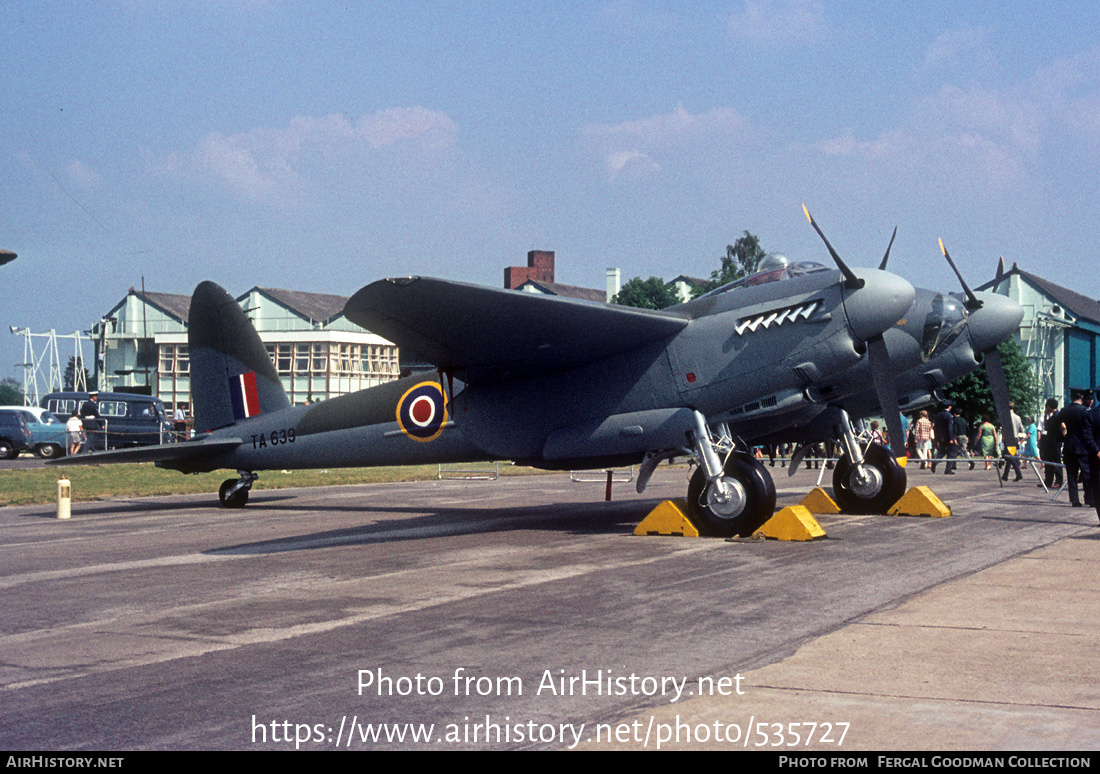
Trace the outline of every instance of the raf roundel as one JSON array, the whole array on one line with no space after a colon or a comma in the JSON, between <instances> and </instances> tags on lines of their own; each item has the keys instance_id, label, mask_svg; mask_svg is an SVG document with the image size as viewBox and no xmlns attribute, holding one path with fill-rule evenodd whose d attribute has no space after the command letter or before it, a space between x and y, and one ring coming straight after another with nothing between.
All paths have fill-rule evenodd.
<instances>
[{"instance_id":1,"label":"raf roundel","mask_svg":"<svg viewBox=\"0 0 1100 774\"><path fill-rule=\"evenodd\" d=\"M447 421L447 413L442 386L436 382L422 382L407 390L397 403L396 416L400 429L413 440L420 442L432 441L439 437Z\"/></svg>"}]
</instances>

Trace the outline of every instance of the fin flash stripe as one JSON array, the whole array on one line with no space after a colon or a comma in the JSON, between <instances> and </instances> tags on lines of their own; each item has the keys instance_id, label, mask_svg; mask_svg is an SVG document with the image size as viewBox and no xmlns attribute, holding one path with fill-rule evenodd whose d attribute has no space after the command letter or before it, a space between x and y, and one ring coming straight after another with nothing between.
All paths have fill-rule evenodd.
<instances>
[{"instance_id":1,"label":"fin flash stripe","mask_svg":"<svg viewBox=\"0 0 1100 774\"><path fill-rule=\"evenodd\" d=\"M412 440L419 442L427 442L435 440L442 432L448 420L448 415L442 386L438 383L429 381L420 383L407 390L397 402L396 411L397 422L402 432Z\"/></svg>"},{"instance_id":2,"label":"fin flash stripe","mask_svg":"<svg viewBox=\"0 0 1100 774\"><path fill-rule=\"evenodd\" d=\"M230 391L234 417L238 421L261 414L255 372L246 372L230 379Z\"/></svg>"}]
</instances>

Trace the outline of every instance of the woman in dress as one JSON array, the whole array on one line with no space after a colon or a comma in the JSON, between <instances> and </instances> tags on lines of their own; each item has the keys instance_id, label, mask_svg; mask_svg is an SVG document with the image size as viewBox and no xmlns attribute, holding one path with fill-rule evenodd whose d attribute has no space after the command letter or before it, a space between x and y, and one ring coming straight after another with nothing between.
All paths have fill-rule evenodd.
<instances>
[{"instance_id":1,"label":"woman in dress","mask_svg":"<svg viewBox=\"0 0 1100 774\"><path fill-rule=\"evenodd\" d=\"M1028 417L1024 419L1025 427L1025 432L1027 437L1024 449L1024 456L1030 458L1039 458L1039 452L1038 446L1039 432L1038 427L1033 417Z\"/></svg>"},{"instance_id":2,"label":"woman in dress","mask_svg":"<svg viewBox=\"0 0 1100 774\"><path fill-rule=\"evenodd\" d=\"M997 431L995 427L991 422L989 414L983 414L980 428L979 443L979 447L981 455L986 458L986 470L991 470L991 460L997 456Z\"/></svg>"}]
</instances>

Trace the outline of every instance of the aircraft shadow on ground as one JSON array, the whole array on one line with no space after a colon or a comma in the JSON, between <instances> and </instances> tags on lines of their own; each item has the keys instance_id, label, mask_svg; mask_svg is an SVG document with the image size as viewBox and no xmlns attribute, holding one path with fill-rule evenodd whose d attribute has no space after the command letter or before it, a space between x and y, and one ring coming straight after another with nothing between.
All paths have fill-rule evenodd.
<instances>
[{"instance_id":1,"label":"aircraft shadow on ground","mask_svg":"<svg viewBox=\"0 0 1100 774\"><path fill-rule=\"evenodd\" d=\"M264 541L245 543L205 551L211 555L226 555L276 553L385 542L395 542L496 532L547 531L571 534L629 534L658 501L631 501L613 502L540 504L536 506L508 506L497 508L473 507L466 508L450 507L425 515L423 507L386 506L369 508L370 513L417 514L408 518L388 520L363 526L317 532ZM363 513L369 510L360 506L335 506L322 509ZM316 507L278 506L280 510L317 511ZM262 506L271 506L270 501L264 501Z\"/></svg>"}]
</instances>

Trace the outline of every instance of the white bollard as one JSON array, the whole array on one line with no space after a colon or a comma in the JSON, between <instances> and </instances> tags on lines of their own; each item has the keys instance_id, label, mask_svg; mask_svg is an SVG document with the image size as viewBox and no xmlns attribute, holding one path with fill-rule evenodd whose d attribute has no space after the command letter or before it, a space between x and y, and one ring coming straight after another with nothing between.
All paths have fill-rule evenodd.
<instances>
[{"instance_id":1,"label":"white bollard","mask_svg":"<svg viewBox=\"0 0 1100 774\"><path fill-rule=\"evenodd\" d=\"M71 485L69 480L63 476L57 483L57 519L69 519L71 515Z\"/></svg>"}]
</instances>

